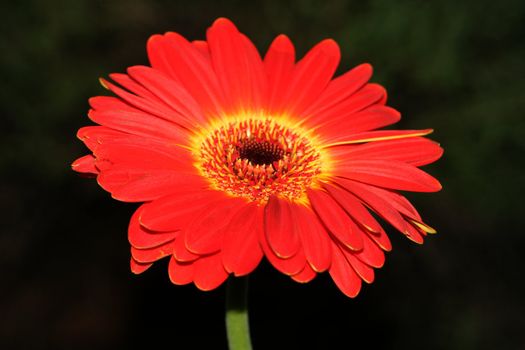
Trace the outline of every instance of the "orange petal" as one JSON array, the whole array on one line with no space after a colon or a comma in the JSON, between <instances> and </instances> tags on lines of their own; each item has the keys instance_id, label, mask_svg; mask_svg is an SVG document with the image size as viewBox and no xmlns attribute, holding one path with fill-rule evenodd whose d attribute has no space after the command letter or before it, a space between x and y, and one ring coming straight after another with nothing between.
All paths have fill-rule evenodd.
<instances>
[{"instance_id":1,"label":"orange petal","mask_svg":"<svg viewBox=\"0 0 525 350\"><path fill-rule=\"evenodd\" d=\"M150 263L141 263L132 258L130 260L130 267L131 271L135 274L140 274L147 270L148 269L154 264Z\"/></svg>"}]
</instances>

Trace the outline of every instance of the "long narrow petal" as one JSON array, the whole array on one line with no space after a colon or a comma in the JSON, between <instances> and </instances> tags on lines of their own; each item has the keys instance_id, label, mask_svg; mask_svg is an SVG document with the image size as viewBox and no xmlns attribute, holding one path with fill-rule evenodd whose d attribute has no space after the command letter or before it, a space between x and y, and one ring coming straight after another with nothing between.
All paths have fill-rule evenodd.
<instances>
[{"instance_id":1,"label":"long narrow petal","mask_svg":"<svg viewBox=\"0 0 525 350\"><path fill-rule=\"evenodd\" d=\"M113 198L127 202L141 202L154 200L171 193L169 189L176 189L180 187L187 188L200 188L202 185L202 178L187 174L174 171L156 170L145 171L143 170L132 170L122 167L113 166L111 169L101 172L97 178L97 181L101 187L112 194Z\"/></svg>"},{"instance_id":2,"label":"long narrow petal","mask_svg":"<svg viewBox=\"0 0 525 350\"><path fill-rule=\"evenodd\" d=\"M262 226L263 223L257 221L258 215L258 210L260 210L255 203L251 203L237 213L232 219L226 228L224 233L222 255L222 260L225 268L228 272L232 272L236 276L240 276L248 274L254 270L263 257L263 253L258 241L256 225Z\"/></svg>"},{"instance_id":3,"label":"long narrow petal","mask_svg":"<svg viewBox=\"0 0 525 350\"><path fill-rule=\"evenodd\" d=\"M290 82L295 64L295 49L292 43L286 35L279 35L274 39L267 52L264 59L264 67L266 71L268 79L268 97L267 108L269 113L280 114L283 112L286 102L285 98Z\"/></svg>"},{"instance_id":4,"label":"long narrow petal","mask_svg":"<svg viewBox=\"0 0 525 350\"><path fill-rule=\"evenodd\" d=\"M364 132L357 133L346 136L342 136L338 139L324 145L323 148L327 148L344 145L358 144L362 143L382 141L409 138L428 135L433 132L433 129L425 129L421 130L380 130Z\"/></svg>"},{"instance_id":5,"label":"long narrow petal","mask_svg":"<svg viewBox=\"0 0 525 350\"><path fill-rule=\"evenodd\" d=\"M386 188L409 191L420 192L433 192L438 191L442 188L438 180L421 170L411 165L399 161L375 159L351 159L346 162L346 164L337 166L333 171L334 176L335 175Z\"/></svg>"},{"instance_id":6,"label":"long narrow petal","mask_svg":"<svg viewBox=\"0 0 525 350\"><path fill-rule=\"evenodd\" d=\"M347 214L328 193L322 190L308 190L307 193L311 204L314 210L329 232L340 242L351 249L357 251L363 248L363 243L359 234L351 229L350 222L351 220Z\"/></svg>"},{"instance_id":7,"label":"long narrow petal","mask_svg":"<svg viewBox=\"0 0 525 350\"><path fill-rule=\"evenodd\" d=\"M257 107L257 102L260 98L259 93L256 88L259 84L255 81L258 77L260 78L263 71L262 62L258 57L258 53L254 51L253 45L248 45L246 41L238 31L234 24L225 18L218 18L208 30L207 35L208 43L210 48L213 67L225 94L225 96L230 108L226 112L235 112L244 109L250 110L254 107Z\"/></svg>"},{"instance_id":8,"label":"long narrow petal","mask_svg":"<svg viewBox=\"0 0 525 350\"><path fill-rule=\"evenodd\" d=\"M331 108L321 111L314 115L309 116L314 123L318 124L337 119L341 121L345 119L351 120L356 113L364 110L371 106L379 103L386 94L386 90L380 85L372 83L369 83L357 92L341 102L332 106Z\"/></svg>"},{"instance_id":9,"label":"long narrow petal","mask_svg":"<svg viewBox=\"0 0 525 350\"><path fill-rule=\"evenodd\" d=\"M297 64L293 73L285 100L287 101L287 106L286 110L292 115L303 115L304 111L314 103L331 79L340 61L340 52L339 47L336 42L330 39L325 39L311 49Z\"/></svg>"},{"instance_id":10,"label":"long narrow petal","mask_svg":"<svg viewBox=\"0 0 525 350\"><path fill-rule=\"evenodd\" d=\"M356 258L353 252L349 251L344 247L340 247L340 249L347 261L362 280L368 283L372 283L374 279L374 270L369 266Z\"/></svg>"},{"instance_id":11,"label":"long narrow petal","mask_svg":"<svg viewBox=\"0 0 525 350\"><path fill-rule=\"evenodd\" d=\"M323 184L323 186L328 192L351 217L360 225L364 226L369 231L373 233L378 233L382 230L379 224L370 213L353 194L339 187L329 184Z\"/></svg>"},{"instance_id":12,"label":"long narrow petal","mask_svg":"<svg viewBox=\"0 0 525 350\"><path fill-rule=\"evenodd\" d=\"M287 200L272 196L265 207L264 218L264 229L270 247L276 255L282 258L288 258L296 254L300 247L300 242L295 223L293 219L290 204Z\"/></svg>"},{"instance_id":13,"label":"long narrow petal","mask_svg":"<svg viewBox=\"0 0 525 350\"><path fill-rule=\"evenodd\" d=\"M293 215L296 219L296 223L298 226L298 230L304 252L309 263L315 271L320 272L327 270L330 266L332 258L331 247L331 241L329 234L320 222L316 215L311 209L299 204L293 204L292 209Z\"/></svg>"},{"instance_id":14,"label":"long narrow petal","mask_svg":"<svg viewBox=\"0 0 525 350\"><path fill-rule=\"evenodd\" d=\"M373 70L371 65L367 63L358 66L338 77L330 81L326 88L316 100L304 113L306 115L317 115L322 111L328 109L344 100L353 94L366 84L372 75Z\"/></svg>"},{"instance_id":15,"label":"long narrow petal","mask_svg":"<svg viewBox=\"0 0 525 350\"><path fill-rule=\"evenodd\" d=\"M417 137L403 139L373 142L355 146L345 146L331 149L331 158L339 162L344 163L350 159L361 159L365 160L372 159L393 160L407 163L411 165L419 167L433 162L440 158L443 154L443 150L437 143L425 138Z\"/></svg>"},{"instance_id":16,"label":"long narrow petal","mask_svg":"<svg viewBox=\"0 0 525 350\"><path fill-rule=\"evenodd\" d=\"M381 128L395 123L399 121L401 117L400 113L394 109L383 105L373 105L357 113L349 115L345 114L339 115L312 126L315 128L317 134L321 135L325 142L330 143L344 142L346 140L350 140L355 138L355 134Z\"/></svg>"},{"instance_id":17,"label":"long narrow petal","mask_svg":"<svg viewBox=\"0 0 525 350\"><path fill-rule=\"evenodd\" d=\"M164 36L156 35L151 37L148 42L148 55L153 67L159 69L179 81L201 106L205 112L215 115L219 114L223 108L223 94L220 87L219 82L211 65L209 49L208 44L204 41L195 41L191 44L183 37L176 33L168 33Z\"/></svg>"},{"instance_id":18,"label":"long narrow petal","mask_svg":"<svg viewBox=\"0 0 525 350\"><path fill-rule=\"evenodd\" d=\"M346 295L352 298L356 297L361 289L362 281L348 262L340 248L337 244L333 243L333 256L332 263L330 268L329 273L335 283L342 292Z\"/></svg>"},{"instance_id":19,"label":"long narrow petal","mask_svg":"<svg viewBox=\"0 0 525 350\"><path fill-rule=\"evenodd\" d=\"M345 189L356 195L358 197L378 214L400 231L405 233L407 229L407 224L403 217L399 213L387 200L371 191L369 190L374 186L370 186L351 180L342 178L338 178L333 180L335 182Z\"/></svg>"}]
</instances>

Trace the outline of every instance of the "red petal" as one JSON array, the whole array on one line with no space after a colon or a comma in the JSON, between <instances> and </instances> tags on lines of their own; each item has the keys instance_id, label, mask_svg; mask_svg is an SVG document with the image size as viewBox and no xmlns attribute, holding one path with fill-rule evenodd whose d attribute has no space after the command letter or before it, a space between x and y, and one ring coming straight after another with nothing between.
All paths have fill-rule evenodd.
<instances>
[{"instance_id":1,"label":"red petal","mask_svg":"<svg viewBox=\"0 0 525 350\"><path fill-rule=\"evenodd\" d=\"M104 140L93 152L97 158L97 162L104 161L108 161L112 164L118 164L119 167L137 170L155 169L160 170L171 170L182 171L191 173L195 171L192 157L189 151L179 146L160 141L140 138L131 139L127 140L123 138L115 140Z\"/></svg>"},{"instance_id":2,"label":"red petal","mask_svg":"<svg viewBox=\"0 0 525 350\"><path fill-rule=\"evenodd\" d=\"M136 80L174 110L180 114L174 118L177 122L186 127L191 129L196 122L204 123L205 121L201 108L185 88L177 82L158 71L149 67L141 66L134 66L127 69L129 75Z\"/></svg>"},{"instance_id":3,"label":"red petal","mask_svg":"<svg viewBox=\"0 0 525 350\"><path fill-rule=\"evenodd\" d=\"M373 105L360 112L349 115L347 113L328 119L316 126L316 133L322 136L325 141L333 143L346 141L348 139L353 139L355 134L379 128L393 124L399 121L401 117L399 112L392 108L385 106L377 105Z\"/></svg>"},{"instance_id":4,"label":"red petal","mask_svg":"<svg viewBox=\"0 0 525 350\"><path fill-rule=\"evenodd\" d=\"M347 261L362 280L368 283L372 283L374 279L374 270L370 267L358 259L354 256L353 252L349 251L344 247L340 247L341 250Z\"/></svg>"},{"instance_id":5,"label":"red petal","mask_svg":"<svg viewBox=\"0 0 525 350\"><path fill-rule=\"evenodd\" d=\"M179 262L172 256L169 262L168 269L169 277L172 283L178 285L183 285L191 283L193 281L194 271L194 263L189 263Z\"/></svg>"},{"instance_id":6,"label":"red petal","mask_svg":"<svg viewBox=\"0 0 525 350\"><path fill-rule=\"evenodd\" d=\"M186 246L191 252L202 255L216 252L222 248L224 232L233 216L241 210L246 205L245 201L238 198L228 198L225 200L210 203L203 208L200 213L195 216L193 220L184 230L186 234L185 239Z\"/></svg>"},{"instance_id":7,"label":"red petal","mask_svg":"<svg viewBox=\"0 0 525 350\"><path fill-rule=\"evenodd\" d=\"M330 195L323 191L319 190L309 190L306 192L314 210L329 232L343 244L353 250L358 250L362 249L363 245L362 239L359 234L351 229L351 220L346 213L334 200Z\"/></svg>"},{"instance_id":8,"label":"red petal","mask_svg":"<svg viewBox=\"0 0 525 350\"><path fill-rule=\"evenodd\" d=\"M99 172L97 168L95 166L95 158L91 155L86 155L74 161L71 166L74 171L81 173L94 174L98 174Z\"/></svg>"},{"instance_id":9,"label":"red petal","mask_svg":"<svg viewBox=\"0 0 525 350\"><path fill-rule=\"evenodd\" d=\"M358 295L362 284L361 280L349 263L342 252L340 246L339 248L334 242L332 248L333 254L333 258L331 266L329 271L330 275L335 283L342 292L349 297L353 298Z\"/></svg>"},{"instance_id":10,"label":"red petal","mask_svg":"<svg viewBox=\"0 0 525 350\"><path fill-rule=\"evenodd\" d=\"M408 226L407 224L407 231L405 234L407 238L418 244L423 244L424 240L424 239L421 232L413 226L409 224Z\"/></svg>"},{"instance_id":11,"label":"red petal","mask_svg":"<svg viewBox=\"0 0 525 350\"><path fill-rule=\"evenodd\" d=\"M289 86L295 64L295 50L293 44L286 35L279 35L274 39L267 52L264 59L264 67L266 71L268 79L268 112L278 114L282 113L286 102L285 95Z\"/></svg>"},{"instance_id":12,"label":"red petal","mask_svg":"<svg viewBox=\"0 0 525 350\"><path fill-rule=\"evenodd\" d=\"M294 204L292 207L293 214L298 227L299 234L306 258L311 266L315 271L320 272L327 270L330 266L332 260L331 245L331 239L328 232L326 230L322 225L314 212L309 208L305 207L302 205Z\"/></svg>"},{"instance_id":13,"label":"red petal","mask_svg":"<svg viewBox=\"0 0 525 350\"><path fill-rule=\"evenodd\" d=\"M312 48L297 64L294 70L286 96L287 106L286 110L292 115L301 115L309 107L313 104L330 81L340 61L340 52L339 47L335 41L330 39L325 39Z\"/></svg>"},{"instance_id":14,"label":"red petal","mask_svg":"<svg viewBox=\"0 0 525 350\"><path fill-rule=\"evenodd\" d=\"M179 236L175 239L173 247L173 256L180 262L192 262L198 259L200 255L192 253L187 249L185 241L186 232L182 231Z\"/></svg>"},{"instance_id":15,"label":"red petal","mask_svg":"<svg viewBox=\"0 0 525 350\"><path fill-rule=\"evenodd\" d=\"M222 263L220 254L216 254L204 257L197 260L194 264L194 283L200 290L207 291L217 288L221 284L228 278L228 274L224 268Z\"/></svg>"},{"instance_id":16,"label":"red petal","mask_svg":"<svg viewBox=\"0 0 525 350\"><path fill-rule=\"evenodd\" d=\"M341 178L338 178L333 180L344 188L357 196L377 213L400 231L402 232L406 232L407 223L399 213L387 200L371 191L369 190L374 187L350 180Z\"/></svg>"},{"instance_id":17,"label":"red petal","mask_svg":"<svg viewBox=\"0 0 525 350\"><path fill-rule=\"evenodd\" d=\"M284 199L281 199L275 196L271 196L265 208L264 215L264 228L268 242L270 247L277 256L281 258L288 258L296 254L300 247L300 243L299 238L292 215L290 202Z\"/></svg>"},{"instance_id":18,"label":"red petal","mask_svg":"<svg viewBox=\"0 0 525 350\"><path fill-rule=\"evenodd\" d=\"M373 242L370 235L363 233L362 238L363 236L363 241L364 245L363 249L359 252L354 252L354 256L363 262L372 267L379 268L383 266L385 261L385 255L381 249L377 244Z\"/></svg>"},{"instance_id":19,"label":"red petal","mask_svg":"<svg viewBox=\"0 0 525 350\"><path fill-rule=\"evenodd\" d=\"M166 139L180 143L186 142L188 136L187 131L185 131L175 124L171 122L154 116L124 104L120 110L115 109L111 110L90 110L88 113L89 118L96 123L120 131L131 134L152 138Z\"/></svg>"},{"instance_id":20,"label":"red petal","mask_svg":"<svg viewBox=\"0 0 525 350\"><path fill-rule=\"evenodd\" d=\"M224 234L222 254L222 260L225 268L228 272L232 272L237 276L247 275L255 269L263 257L263 253L259 244L255 225L262 226L262 222L257 221L259 209L256 204L252 202L236 214L232 219L225 230Z\"/></svg>"},{"instance_id":21,"label":"red petal","mask_svg":"<svg viewBox=\"0 0 525 350\"><path fill-rule=\"evenodd\" d=\"M161 70L178 80L206 112L216 115L221 112L224 98L217 78L210 62L210 55L208 45L205 41L195 41L191 44L183 37L176 33L168 33L164 36L153 36L148 42L148 54L153 67L162 66Z\"/></svg>"},{"instance_id":22,"label":"red petal","mask_svg":"<svg viewBox=\"0 0 525 350\"><path fill-rule=\"evenodd\" d=\"M173 241L169 242L157 247L149 249L138 249L132 246L131 248L131 252L133 259L140 263L151 263L161 259L166 256L171 255L173 250Z\"/></svg>"},{"instance_id":23,"label":"red petal","mask_svg":"<svg viewBox=\"0 0 525 350\"><path fill-rule=\"evenodd\" d=\"M190 190L180 190L176 193L158 199L143 206L143 210L140 219L142 225L154 231L167 231L180 230L186 228L193 219L202 209L206 205L224 198L224 194L217 191L192 189Z\"/></svg>"},{"instance_id":24,"label":"red petal","mask_svg":"<svg viewBox=\"0 0 525 350\"><path fill-rule=\"evenodd\" d=\"M311 106L305 111L305 115L315 115L339 103L352 95L366 84L372 75L373 70L371 65L367 63L358 66L331 81L326 88Z\"/></svg>"},{"instance_id":25,"label":"red petal","mask_svg":"<svg viewBox=\"0 0 525 350\"><path fill-rule=\"evenodd\" d=\"M397 161L383 160L377 160L351 159L346 162L346 164L335 167L333 171L334 175L339 176L382 187L400 190L420 192L433 192L438 191L442 188L439 182L434 178L423 171L411 165Z\"/></svg>"},{"instance_id":26,"label":"red petal","mask_svg":"<svg viewBox=\"0 0 525 350\"><path fill-rule=\"evenodd\" d=\"M147 270L148 269L154 264L150 263L140 263L135 260L132 257L130 260L130 267L131 271L135 274L140 274Z\"/></svg>"},{"instance_id":27,"label":"red petal","mask_svg":"<svg viewBox=\"0 0 525 350\"><path fill-rule=\"evenodd\" d=\"M393 191L376 187L370 187L368 190L373 193L386 199L392 206L394 208L403 215L421 222L421 217L417 211L407 199L403 196Z\"/></svg>"},{"instance_id":28,"label":"red petal","mask_svg":"<svg viewBox=\"0 0 525 350\"><path fill-rule=\"evenodd\" d=\"M201 188L203 180L199 177L173 171L124 169L115 166L108 170L104 171L98 176L97 181L101 187L112 193L112 197L118 200L129 202L141 202L154 200L171 193L171 190L175 191L180 188Z\"/></svg>"},{"instance_id":29,"label":"red petal","mask_svg":"<svg viewBox=\"0 0 525 350\"><path fill-rule=\"evenodd\" d=\"M259 242L264 253L270 263L279 271L287 275L294 275L302 271L307 262L304 252L301 247L296 254L289 258L284 259L277 256L269 246L266 236L263 229L257 225L256 226L257 233L259 240ZM263 214L261 210L259 216L257 220L262 223L263 221Z\"/></svg>"},{"instance_id":30,"label":"red petal","mask_svg":"<svg viewBox=\"0 0 525 350\"><path fill-rule=\"evenodd\" d=\"M355 196L351 194L351 193L340 188L329 184L324 184L323 186L329 193L339 204L358 224L363 226L369 231L375 233L379 233L382 229L378 222L374 218Z\"/></svg>"},{"instance_id":31,"label":"red petal","mask_svg":"<svg viewBox=\"0 0 525 350\"><path fill-rule=\"evenodd\" d=\"M301 283L305 283L309 282L315 278L317 274L310 266L311 265L306 264L303 270L297 274L296 275L292 275L291 278L295 281Z\"/></svg>"},{"instance_id":32,"label":"red petal","mask_svg":"<svg viewBox=\"0 0 525 350\"><path fill-rule=\"evenodd\" d=\"M251 110L255 101L259 98L258 93L254 88L257 84L258 75L253 73L257 71L262 71L262 62L258 59L253 59L259 54L253 52L253 50L247 46L245 41L233 23L224 18L218 18L208 30L207 35L207 39L211 53L213 67L224 92L229 108L227 112L236 112L241 108Z\"/></svg>"},{"instance_id":33,"label":"red petal","mask_svg":"<svg viewBox=\"0 0 525 350\"><path fill-rule=\"evenodd\" d=\"M361 159L365 160L370 159L392 160L404 162L414 166L421 166L431 163L440 158L443 153L443 149L436 143L428 139L420 137L414 137L412 138L366 143L362 145L346 147L340 147L341 151L334 149L331 153L333 156L336 152L335 158L341 162L345 162L349 159Z\"/></svg>"},{"instance_id":34,"label":"red petal","mask_svg":"<svg viewBox=\"0 0 525 350\"><path fill-rule=\"evenodd\" d=\"M209 47L208 43L204 40L194 40L193 42L192 40L192 44L207 60L211 60L210 54Z\"/></svg>"},{"instance_id":35,"label":"red petal","mask_svg":"<svg viewBox=\"0 0 525 350\"><path fill-rule=\"evenodd\" d=\"M128 230L128 239L131 245L136 248L141 249L148 249L157 247L173 240L176 236L178 232L171 232L163 233L153 232L146 229L141 226L139 220L140 215L143 211L144 205L138 208L131 218Z\"/></svg>"}]
</instances>

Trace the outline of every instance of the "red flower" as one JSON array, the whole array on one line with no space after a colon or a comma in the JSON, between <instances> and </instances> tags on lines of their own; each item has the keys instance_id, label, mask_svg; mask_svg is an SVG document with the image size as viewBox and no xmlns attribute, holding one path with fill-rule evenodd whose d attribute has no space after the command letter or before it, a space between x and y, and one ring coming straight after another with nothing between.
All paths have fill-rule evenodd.
<instances>
[{"instance_id":1,"label":"red flower","mask_svg":"<svg viewBox=\"0 0 525 350\"><path fill-rule=\"evenodd\" d=\"M230 21L220 18L207 31L207 41L188 41L177 33L151 36L147 46L151 66L132 66L123 74L110 74L113 83L101 80L117 97L98 96L90 99L89 119L100 125L81 128L77 135L93 153L73 162L73 170L96 175L98 183L116 199L128 202L144 202L130 219L131 271L141 273L162 257L169 257L169 277L174 284L193 283L202 290L215 289L231 274L238 276L250 274L265 256L275 268L299 282L309 282L320 272L328 271L338 287L351 298L357 295L363 281L370 283L374 280L374 269L382 266L391 244L383 229L370 212L375 213L417 243L422 243L424 235L436 232L424 223L416 210L398 191L434 192L442 189L438 181L417 167L436 161L443 153L439 145L423 137L433 130L375 130L399 121L401 114L386 105L386 90L379 85L368 82L373 70L369 64L363 64L338 77L332 78L341 57L338 45L332 40L321 41L296 63L293 44L282 34L274 40L263 60L249 39L238 31Z\"/></svg>"}]
</instances>

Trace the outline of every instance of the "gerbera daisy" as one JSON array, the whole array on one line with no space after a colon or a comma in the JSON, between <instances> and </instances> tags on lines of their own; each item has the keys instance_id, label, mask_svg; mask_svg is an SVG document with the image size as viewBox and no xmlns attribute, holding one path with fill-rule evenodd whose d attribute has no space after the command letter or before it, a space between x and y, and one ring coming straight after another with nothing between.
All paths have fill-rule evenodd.
<instances>
[{"instance_id":1,"label":"gerbera daisy","mask_svg":"<svg viewBox=\"0 0 525 350\"><path fill-rule=\"evenodd\" d=\"M363 281L370 283L374 280L374 269L382 266L391 243L376 217L382 218L415 242L422 243L425 235L436 232L423 222L417 211L399 191L433 192L442 189L438 181L417 167L436 161L443 152L438 144L424 137L433 130L376 130L399 121L400 113L386 105L386 91L380 85L368 82L372 73L371 65L363 64L338 77L332 77L340 60L340 49L332 39L323 40L296 63L293 43L284 34L276 37L263 59L251 41L228 20L221 17L208 29L206 41L189 41L177 33L152 36L146 45L151 66L134 66L127 69L127 74L110 74L111 81L101 80L103 86L112 91L117 97L100 96L90 99L89 119L100 125L81 128L77 135L93 153L74 161L72 167L78 172L96 175L98 183L117 200L142 203L131 218L128 235L131 246L131 270L136 273L143 272L159 259L169 257L168 274L174 284L195 284L200 290L211 290L222 284L230 275L243 276L253 271L264 256L278 270L299 282L307 282L326 270L341 291L351 297L357 296Z\"/></svg>"}]
</instances>

